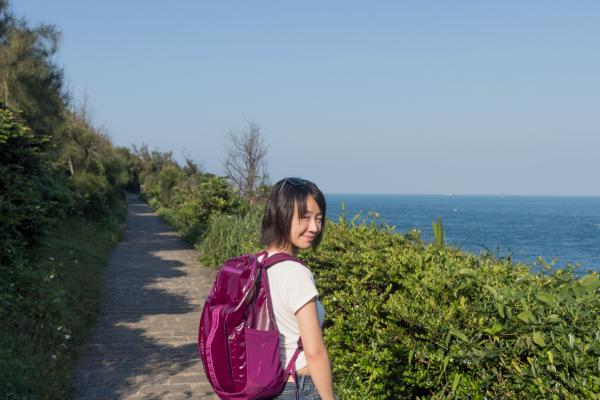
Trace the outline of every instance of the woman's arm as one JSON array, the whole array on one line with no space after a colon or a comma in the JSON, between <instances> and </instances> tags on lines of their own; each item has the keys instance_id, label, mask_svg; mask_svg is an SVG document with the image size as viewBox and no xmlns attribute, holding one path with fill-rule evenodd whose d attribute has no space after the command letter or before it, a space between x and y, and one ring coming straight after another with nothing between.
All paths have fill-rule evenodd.
<instances>
[{"instance_id":1,"label":"woman's arm","mask_svg":"<svg viewBox=\"0 0 600 400\"><path fill-rule=\"evenodd\" d=\"M296 317L299 325L302 341L304 353L307 361L310 374L320 396L324 400L334 400L334 396L331 370L330 363L324 342L317 312L316 298L313 298L296 312Z\"/></svg>"}]
</instances>

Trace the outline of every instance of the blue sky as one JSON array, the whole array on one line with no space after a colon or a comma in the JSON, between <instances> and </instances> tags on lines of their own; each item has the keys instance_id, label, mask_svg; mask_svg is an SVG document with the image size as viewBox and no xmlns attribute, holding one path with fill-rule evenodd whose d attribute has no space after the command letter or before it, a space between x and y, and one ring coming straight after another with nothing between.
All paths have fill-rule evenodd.
<instances>
[{"instance_id":1,"label":"blue sky","mask_svg":"<svg viewBox=\"0 0 600 400\"><path fill-rule=\"evenodd\" d=\"M152 148L171 150L180 161L184 152L210 172L222 174L227 132L243 130L248 119L259 123L269 147L268 169L273 181L285 176L301 176L313 180L327 193L369 193L571 195L600 195L600 1L522 1L484 2L468 1L344 2L122 1L72 1L12 0L12 10L32 23L55 23L64 34L57 61L63 67L75 100L88 93L97 123L104 126L117 146L146 143Z\"/></svg>"}]
</instances>

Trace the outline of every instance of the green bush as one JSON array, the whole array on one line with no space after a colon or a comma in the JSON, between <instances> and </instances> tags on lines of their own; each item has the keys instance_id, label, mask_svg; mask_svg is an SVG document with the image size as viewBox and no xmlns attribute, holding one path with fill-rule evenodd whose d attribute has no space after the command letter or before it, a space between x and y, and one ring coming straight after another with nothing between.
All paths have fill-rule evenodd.
<instances>
[{"instance_id":1,"label":"green bush","mask_svg":"<svg viewBox=\"0 0 600 400\"><path fill-rule=\"evenodd\" d=\"M179 173L168 172L168 176L178 176L180 180L170 188L168 196L166 196L161 186L156 184L157 180L151 176L147 176L143 197L151 207L158 211L159 216L176 229L189 243L197 244L207 228L211 216L215 214L243 214L246 209L240 197L231 190L225 178L219 177L209 174L195 173L189 176L184 176L182 169ZM179 168L171 165L167 169ZM163 175L164 169L160 172L159 177Z\"/></svg>"},{"instance_id":2,"label":"green bush","mask_svg":"<svg viewBox=\"0 0 600 400\"><path fill-rule=\"evenodd\" d=\"M600 389L600 281L596 272L578 279L571 269L532 274L528 267L484 255L474 255L449 247L423 243L417 231L402 236L375 218L347 221L342 218L337 223L327 222L325 236L317 251L303 251L300 255L314 271L322 300L326 309L325 338L333 367L337 391L342 399L428 398L540 398L597 399ZM211 219L206 235L198 247L201 263L217 267L226 259L240 254L259 250L259 213L244 216L216 215Z\"/></svg>"},{"instance_id":3,"label":"green bush","mask_svg":"<svg viewBox=\"0 0 600 400\"><path fill-rule=\"evenodd\" d=\"M0 102L0 322L0 390L4 399L57 399L66 397L71 363L76 357L97 308L86 306L98 303L103 261L114 241L124 209L122 189L129 181L127 153L116 151L107 136L91 126L84 110L74 111L64 90L62 68L54 63L53 56L58 49L59 31L53 26L44 24L31 29L26 20L15 18L6 1L0 1L0 72L2 79ZM75 256L81 263L73 262Z\"/></svg>"},{"instance_id":4,"label":"green bush","mask_svg":"<svg viewBox=\"0 0 600 400\"><path fill-rule=\"evenodd\" d=\"M236 214L243 211L243 206L242 201L239 196L234 193L229 186L226 179L222 177L210 176L202 178L197 186L191 191L191 195L178 208L179 219L184 222L186 218L190 218L191 222L206 222L213 214L218 213Z\"/></svg>"},{"instance_id":5,"label":"green bush","mask_svg":"<svg viewBox=\"0 0 600 400\"><path fill-rule=\"evenodd\" d=\"M109 195L111 188L105 176L91 173L83 171L74 175L71 179L71 181L75 189L76 196L77 208L85 215L96 221L107 215L110 211Z\"/></svg>"},{"instance_id":6,"label":"green bush","mask_svg":"<svg viewBox=\"0 0 600 400\"><path fill-rule=\"evenodd\" d=\"M93 324L100 304L104 265L108 254L119 237L120 228L117 215L100 223L93 223L81 217L70 217L52 228L30 255L28 260L21 260L14 263L10 280L0 293L2 330L0 334L0 376L1 398L12 399L68 399L71 370L85 343L88 331ZM12 295L12 302L5 301L8 294Z\"/></svg>"},{"instance_id":7,"label":"green bush","mask_svg":"<svg viewBox=\"0 0 600 400\"><path fill-rule=\"evenodd\" d=\"M71 365L83 343L85 332L93 320L97 308L82 309L81 305L99 301L100 294L91 287L100 283L103 259L88 260L87 251L98 251L103 258L116 238L115 232L119 229L118 221L123 215L124 206L119 179L119 161L108 158L89 160L88 169L79 171L70 178L61 169L51 136L33 133L23 122L17 114L0 106L0 227L0 320L2 324L0 335L0 386L6 398L65 398ZM68 258L72 254L86 264L80 265L57 261ZM97 279L91 280L92 271ZM76 243L78 248L68 247ZM52 253L46 253L52 247Z\"/></svg>"},{"instance_id":8,"label":"green bush","mask_svg":"<svg viewBox=\"0 0 600 400\"><path fill-rule=\"evenodd\" d=\"M45 232L46 226L50 223L46 201L45 181L52 179L48 174L48 157L46 153L48 138L34 135L10 110L0 108L0 227L0 265L7 265L24 247L35 244L38 238Z\"/></svg>"},{"instance_id":9,"label":"green bush","mask_svg":"<svg viewBox=\"0 0 600 400\"><path fill-rule=\"evenodd\" d=\"M470 254L451 248L426 245L393 232L386 226L374 223L355 224L342 221L337 224L327 223L324 241L316 252L307 251L301 255L314 271L328 316L325 335L341 397L349 399L412 398L597 398L600 387L600 282L597 274L590 274L578 280L571 270L532 274L526 266Z\"/></svg>"},{"instance_id":10,"label":"green bush","mask_svg":"<svg viewBox=\"0 0 600 400\"><path fill-rule=\"evenodd\" d=\"M158 195L159 199L163 205L167 206L170 204L172 192L175 186L183 177L183 173L179 167L175 165L168 165L161 169L158 175L158 183L159 193Z\"/></svg>"},{"instance_id":11,"label":"green bush","mask_svg":"<svg viewBox=\"0 0 600 400\"><path fill-rule=\"evenodd\" d=\"M197 247L200 254L199 260L202 264L215 267L220 265L227 259L243 254L257 252L260 248L260 236L257 228L260 224L262 217L262 210L253 208L244 215L214 214L209 221L208 229L202 240Z\"/></svg>"}]
</instances>

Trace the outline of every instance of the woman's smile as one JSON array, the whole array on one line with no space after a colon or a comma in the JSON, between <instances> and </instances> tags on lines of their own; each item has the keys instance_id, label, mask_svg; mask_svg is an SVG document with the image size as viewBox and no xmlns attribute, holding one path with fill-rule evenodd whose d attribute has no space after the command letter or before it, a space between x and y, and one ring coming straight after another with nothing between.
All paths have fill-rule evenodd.
<instances>
[{"instance_id":1,"label":"woman's smile","mask_svg":"<svg viewBox=\"0 0 600 400\"><path fill-rule=\"evenodd\" d=\"M305 215L299 216L296 209L292 222L291 241L293 246L300 249L304 249L310 247L312 243L319 235L322 229L323 218L321 210L314 198L311 196L307 196Z\"/></svg>"}]
</instances>

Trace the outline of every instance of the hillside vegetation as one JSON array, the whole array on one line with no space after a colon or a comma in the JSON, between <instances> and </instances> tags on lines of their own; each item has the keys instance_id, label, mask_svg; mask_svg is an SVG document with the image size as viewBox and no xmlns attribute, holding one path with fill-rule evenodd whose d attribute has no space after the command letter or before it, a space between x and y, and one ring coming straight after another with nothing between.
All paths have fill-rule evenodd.
<instances>
[{"instance_id":1,"label":"hillside vegetation","mask_svg":"<svg viewBox=\"0 0 600 400\"><path fill-rule=\"evenodd\" d=\"M201 171L191 160L180 166L170 152L150 151L147 146L130 149L114 147L107 135L95 127L85 106L75 106L64 88L62 71L52 62L60 35L53 26L32 27L11 15L7 2L0 0L0 255L0 388L5 399L62 399L69 396L70 369L78 355L98 307L102 283L102 270L107 254L118 239L125 208L123 190L141 190L141 195L199 251L202 264L217 268L226 258L259 250L259 227L262 214L261 195L268 192L267 186L246 192L234 190L225 178ZM571 269L553 270L541 261L542 272L533 273L525 266L483 255L470 254L444 245L440 223L435 244L423 243L417 230L400 235L375 218L357 217L326 222L324 239L318 250L300 253L315 274L320 295L326 310L325 337L334 369L336 389L342 399L449 398L512 398L599 399L600 389L600 283L597 272L577 277Z\"/></svg>"},{"instance_id":2,"label":"hillside vegetation","mask_svg":"<svg viewBox=\"0 0 600 400\"><path fill-rule=\"evenodd\" d=\"M64 88L62 71L51 61L58 47L59 32L52 26L30 27L26 21L17 19L12 15L6 2L0 1L0 317L3 326L0 332L0 384L2 399L63 399L68 395L70 369L80 350L86 334L95 317L102 281L102 267L108 252L119 236L121 220L125 210L123 189L135 181L129 174L130 150L114 147L107 136L93 126L84 107L73 106Z\"/></svg>"},{"instance_id":3,"label":"hillside vegetation","mask_svg":"<svg viewBox=\"0 0 600 400\"><path fill-rule=\"evenodd\" d=\"M600 280L596 272L577 278L571 268L554 270L540 259L542 272L532 273L527 266L516 264L487 255L476 255L443 245L443 233L434 244L423 243L417 230L404 235L394 231L376 218L342 217L337 221L327 221L324 238L318 250L301 252L301 256L314 271L321 298L326 310L325 337L332 361L337 391L343 399L424 398L516 398L597 399L600 393ZM234 193L210 191L214 203L222 206L197 213L195 218L185 219L190 206L180 200L189 187L184 180L172 184L173 203L161 196L159 183L145 197L183 232L195 231L200 234L190 237L200 251L200 261L215 268L229 257L259 250L259 231L262 209L243 206L243 199L232 202ZM195 229L197 221L201 221L201 229Z\"/></svg>"}]
</instances>

